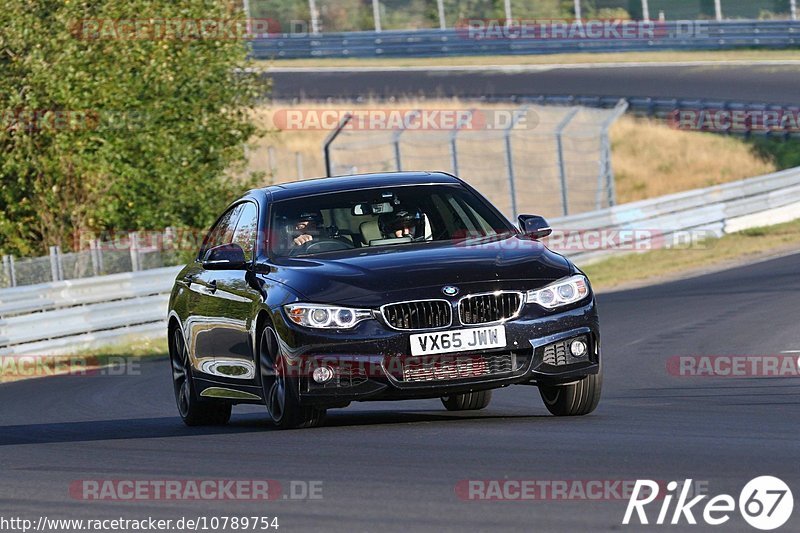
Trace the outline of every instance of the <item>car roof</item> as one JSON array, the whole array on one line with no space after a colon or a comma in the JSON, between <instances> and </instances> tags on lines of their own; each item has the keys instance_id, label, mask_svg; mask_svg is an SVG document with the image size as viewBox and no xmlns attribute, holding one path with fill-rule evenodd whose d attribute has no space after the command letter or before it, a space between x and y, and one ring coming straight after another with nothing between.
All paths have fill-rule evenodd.
<instances>
[{"instance_id":1,"label":"car roof","mask_svg":"<svg viewBox=\"0 0 800 533\"><path fill-rule=\"evenodd\" d=\"M314 179L284 183L263 188L262 190L271 194L273 200L280 200L329 193L378 187L387 187L411 185L436 184L461 184L460 180L451 175L441 172L391 172L383 173L362 174Z\"/></svg>"}]
</instances>

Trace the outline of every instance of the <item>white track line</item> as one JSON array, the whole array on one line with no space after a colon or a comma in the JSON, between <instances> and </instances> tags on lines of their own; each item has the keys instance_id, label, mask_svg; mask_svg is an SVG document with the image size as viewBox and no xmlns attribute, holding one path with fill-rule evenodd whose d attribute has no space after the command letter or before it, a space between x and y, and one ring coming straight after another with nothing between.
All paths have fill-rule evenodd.
<instances>
[{"instance_id":1,"label":"white track line","mask_svg":"<svg viewBox=\"0 0 800 533\"><path fill-rule=\"evenodd\" d=\"M800 66L800 60L706 60L704 61L653 62L619 62L597 63L575 63L532 65L486 65L446 66L328 66L306 67L287 67L273 66L248 70L273 72L277 73L338 72L346 73L411 71L418 72L490 72L508 73L541 72L550 70L571 69L624 68L642 68L731 66ZM279 59L276 64L280 63Z\"/></svg>"}]
</instances>

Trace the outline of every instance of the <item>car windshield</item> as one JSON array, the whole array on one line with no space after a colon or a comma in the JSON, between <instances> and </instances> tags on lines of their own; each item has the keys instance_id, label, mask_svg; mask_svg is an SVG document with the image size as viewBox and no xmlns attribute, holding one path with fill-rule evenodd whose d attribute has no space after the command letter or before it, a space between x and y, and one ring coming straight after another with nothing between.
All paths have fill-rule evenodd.
<instances>
[{"instance_id":1,"label":"car windshield","mask_svg":"<svg viewBox=\"0 0 800 533\"><path fill-rule=\"evenodd\" d=\"M352 249L408 245L414 243L440 241L453 241L504 234L513 231L505 220L470 191L459 185L421 185L367 189L335 193L282 201L275 203L272 210L270 249L273 257L306 256Z\"/></svg>"}]
</instances>

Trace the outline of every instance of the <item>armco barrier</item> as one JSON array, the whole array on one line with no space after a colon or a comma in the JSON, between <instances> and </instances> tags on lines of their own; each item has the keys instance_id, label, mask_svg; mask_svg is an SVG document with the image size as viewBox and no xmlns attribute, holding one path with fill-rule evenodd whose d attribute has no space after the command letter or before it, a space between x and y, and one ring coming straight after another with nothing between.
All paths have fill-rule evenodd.
<instances>
[{"instance_id":1,"label":"armco barrier","mask_svg":"<svg viewBox=\"0 0 800 533\"><path fill-rule=\"evenodd\" d=\"M562 231L613 230L644 230L639 235L645 239L654 234L663 240L669 241L670 237L683 232L707 232L716 237L754 227L777 224L800 218L800 167L778 173L631 203L623 204L601 210L551 220L552 227ZM577 250L566 254L580 264L585 264L634 247L628 246L624 249Z\"/></svg>"},{"instance_id":2,"label":"armco barrier","mask_svg":"<svg viewBox=\"0 0 800 533\"><path fill-rule=\"evenodd\" d=\"M138 272L0 290L0 355L70 353L86 347L114 343L127 336L142 337L165 337L168 293L180 268L171 267ZM615 230L646 230L667 238L680 232L701 230L717 236L759 226L776 224L800 217L800 167L769 175L617 206L597 211L551 220L552 227L560 231ZM625 253L629 250L611 248L600 250L577 250L566 253L580 265L619 253ZM534 205L524 211L535 211Z\"/></svg>"},{"instance_id":3,"label":"armco barrier","mask_svg":"<svg viewBox=\"0 0 800 533\"><path fill-rule=\"evenodd\" d=\"M346 58L395 57L429 57L463 55L515 55L586 52L650 51L657 50L716 50L746 47L757 48L790 48L800 44L800 21L671 21L664 23L655 22L657 30L655 38L602 38L598 39L580 38L473 38L463 29L367 32L327 33L315 35L301 35L281 34L261 36L251 42L251 57L258 59Z\"/></svg>"},{"instance_id":4,"label":"armco barrier","mask_svg":"<svg viewBox=\"0 0 800 533\"><path fill-rule=\"evenodd\" d=\"M77 350L118 342L127 337L138 338L165 337L168 296L180 267L169 267L136 272L35 285L0 290L0 356L10 355L71 353Z\"/></svg>"}]
</instances>

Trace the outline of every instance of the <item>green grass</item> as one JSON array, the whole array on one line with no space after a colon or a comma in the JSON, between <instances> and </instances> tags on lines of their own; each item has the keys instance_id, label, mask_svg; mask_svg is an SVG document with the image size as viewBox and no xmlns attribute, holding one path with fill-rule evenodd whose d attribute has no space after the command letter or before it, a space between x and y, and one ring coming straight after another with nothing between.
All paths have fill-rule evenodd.
<instances>
[{"instance_id":1,"label":"green grass","mask_svg":"<svg viewBox=\"0 0 800 533\"><path fill-rule=\"evenodd\" d=\"M788 223L767 227L754 228L720 238L703 241L694 248L680 249L663 249L614 257L582 267L592 282L593 287L600 290L609 289L624 285L652 282L713 268L726 266L757 259L779 253L800 252L800 219Z\"/></svg>"}]
</instances>

